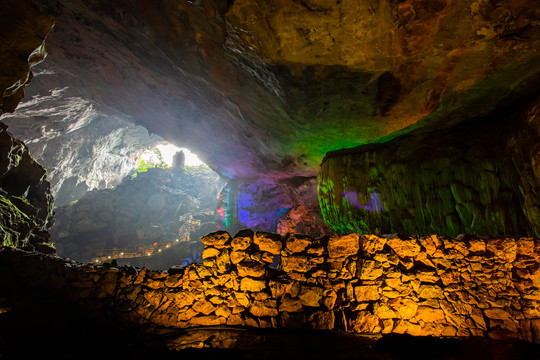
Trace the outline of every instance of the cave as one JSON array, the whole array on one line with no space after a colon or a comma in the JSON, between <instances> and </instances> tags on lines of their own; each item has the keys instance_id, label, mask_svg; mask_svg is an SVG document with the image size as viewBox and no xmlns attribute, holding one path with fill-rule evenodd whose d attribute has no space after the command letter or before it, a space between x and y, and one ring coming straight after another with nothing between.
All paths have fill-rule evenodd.
<instances>
[{"instance_id":1,"label":"cave","mask_svg":"<svg viewBox=\"0 0 540 360\"><path fill-rule=\"evenodd\" d=\"M4 0L0 17L0 235L0 358L147 358L328 359L540 359L540 9L535 0L371 0L155 0Z\"/></svg>"}]
</instances>

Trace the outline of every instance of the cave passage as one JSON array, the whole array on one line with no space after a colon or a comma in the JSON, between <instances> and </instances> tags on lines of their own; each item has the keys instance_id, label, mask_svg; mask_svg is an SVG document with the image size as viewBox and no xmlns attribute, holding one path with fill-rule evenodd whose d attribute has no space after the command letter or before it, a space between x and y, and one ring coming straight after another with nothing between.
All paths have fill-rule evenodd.
<instances>
[{"instance_id":1,"label":"cave passage","mask_svg":"<svg viewBox=\"0 0 540 360\"><path fill-rule=\"evenodd\" d=\"M122 265L147 266L158 269L165 269L173 265L187 264L199 260L202 247L198 239L205 234L220 228L222 223L216 213L218 195L225 181L198 159L197 155L185 148L179 148L164 141L156 145L142 150L133 168L120 183L111 188L99 189L88 192L77 201L56 208L56 224L51 231L52 239L60 256L83 262L101 263L115 261Z\"/></svg>"}]
</instances>

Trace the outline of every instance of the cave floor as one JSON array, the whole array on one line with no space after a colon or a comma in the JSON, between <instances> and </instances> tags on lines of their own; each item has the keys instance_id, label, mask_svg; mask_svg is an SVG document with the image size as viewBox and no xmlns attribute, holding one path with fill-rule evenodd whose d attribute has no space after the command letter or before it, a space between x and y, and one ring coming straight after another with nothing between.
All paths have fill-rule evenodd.
<instances>
[{"instance_id":1,"label":"cave floor","mask_svg":"<svg viewBox=\"0 0 540 360\"><path fill-rule=\"evenodd\" d=\"M540 345L523 342L496 341L479 338L462 339L419 337L400 335L384 336L380 338L368 337L335 332L295 330L251 330L225 327L209 327L178 331L159 329L153 335L141 334L141 329L119 329L117 320L94 313L85 312L75 306L33 292L21 291L17 293L2 291L0 295L0 359L226 359L337 359L404 360L422 359L447 360L467 360L540 359Z\"/></svg>"}]
</instances>

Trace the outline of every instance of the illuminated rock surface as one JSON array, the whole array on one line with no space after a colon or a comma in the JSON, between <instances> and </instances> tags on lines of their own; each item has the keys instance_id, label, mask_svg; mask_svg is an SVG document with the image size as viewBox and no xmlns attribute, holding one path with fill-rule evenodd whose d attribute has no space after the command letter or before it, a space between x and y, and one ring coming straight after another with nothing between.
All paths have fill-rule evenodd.
<instances>
[{"instance_id":1,"label":"illuminated rock surface","mask_svg":"<svg viewBox=\"0 0 540 360\"><path fill-rule=\"evenodd\" d=\"M2 266L12 266L25 286L55 290L75 305L109 314L124 326L139 325L148 330L159 331L204 326L223 325L281 329L294 328L326 329L363 334L408 334L416 336L463 337L477 336L495 339L520 339L539 343L540 314L538 308L540 300L539 242L531 238L495 238L485 239L469 236L460 236L455 239L443 237L354 236L354 246L338 246L348 251L335 252L336 244L349 244L353 238L349 235L340 235L330 238L313 239L303 251L293 254L275 249L288 249L299 241L294 235L284 237L266 232L240 233L241 239L252 238L253 242L246 250L243 260L235 264L229 259L233 241L227 232L216 232L202 238L206 244L204 262L183 267L172 267L168 273L141 268L80 265L57 258L46 258L6 249L2 253ZM477 251L479 243L485 245L485 251ZM31 276L37 271L43 275L36 277ZM380 248L381 241L387 245ZM2 280L9 283L9 277Z\"/></svg>"},{"instance_id":2,"label":"illuminated rock surface","mask_svg":"<svg viewBox=\"0 0 540 360\"><path fill-rule=\"evenodd\" d=\"M515 340L540 341L538 240L507 236L513 234L538 235L538 166L537 125L539 13L535 2L395 1L191 1L46 1L35 2L56 18L56 28L48 39L50 57L40 70L31 102L46 115L21 115L45 127L16 127L24 141L66 157L77 151L61 151L65 140L53 133L41 141L47 129L70 129L79 123L50 126L61 108L89 126L77 135L85 138L100 121L85 121L84 113L95 108L97 119L113 118L143 126L170 141L191 148L222 175L231 178L223 221L230 220L232 228L248 221L263 230L323 229L317 219L303 221L318 212L312 199L317 165L328 152L371 143L347 164L323 168L321 185L344 180L331 172L347 171L348 188L336 190L335 201L325 215L335 229L455 234L462 231L503 234L496 238L390 235L340 236L309 239L299 236L243 232L238 240L209 235L203 263L171 268L168 273L141 268L85 265L38 253L2 248L0 255L0 350L11 357L42 356L57 339L90 357L102 356L111 348L115 356L158 356L163 348L227 348L262 358L307 357L352 358L359 346L369 358L417 358L422 345L430 344L428 358L538 358L538 347ZM52 205L42 170L22 145L4 131L7 174L2 180L4 233L19 234L3 245L24 246L34 238L34 249L51 252L46 231ZM43 56L42 43L51 20L17 1L4 6L2 61L2 111L13 110L28 79L28 64ZM384 342L352 341L345 334L434 336L467 338L476 336L513 342L414 340ZM462 129L470 130L457 137L467 150L455 149L447 167L443 143ZM372 164L363 151L378 148L369 155L381 161L385 174L359 171L351 164ZM289 346L282 336L293 329L300 338L317 342L315 347ZM407 183L409 171L414 179L436 179L425 200L414 182ZM208 332L199 326L239 326L261 332ZM146 342L136 343L141 333L178 334L179 329L193 329L175 339L143 336ZM127 345L124 352L110 343L115 334L107 329L119 329ZM366 212L391 212L391 220L364 221ZM390 199L378 186L406 193ZM304 336L310 329L338 331L321 338L320 333ZM398 168L408 154L422 154L407 162L408 172ZM104 334L106 351L95 350L102 338L85 335ZM257 201L248 206L238 201L247 193ZM10 11L27 16L21 28ZM347 156L351 150L327 155L327 160ZM261 344L274 350L263 353L253 349ZM73 331L96 340L91 346ZM108 124L101 129L103 135L117 126ZM33 203L33 189L38 188L38 203ZM489 211L477 211L479 202ZM475 350L460 352L461 345ZM41 346L27 346L30 339Z\"/></svg>"},{"instance_id":3,"label":"illuminated rock surface","mask_svg":"<svg viewBox=\"0 0 540 360\"><path fill-rule=\"evenodd\" d=\"M539 343L540 312L539 242L533 239L459 237L455 239L435 236L420 238L368 235L357 238L359 249L347 255L327 252L328 238L313 239L305 249L293 255L282 250L281 261L301 255L307 258L311 268L287 270L265 260L265 252L253 243L246 251L246 259L239 264L228 263L226 270L220 263L223 253L229 253L235 239L223 231L205 236L206 251L214 249L214 256L205 259L204 263L169 269L168 273L142 268L81 265L68 260L6 248L0 251L0 284L12 300L24 294L35 294L16 304L0 297L0 306L5 315L0 318L0 324L9 324L20 311L30 306L39 309L33 302L62 304L64 316L69 312L72 322L85 321L89 324L104 324L133 339L141 338L137 343L118 337L129 348L147 352L152 345L157 353L166 349L221 349L249 357L268 349L265 359L277 354L292 359L301 351L320 359L325 354L344 359L355 352L373 359L401 359L418 358L419 351L408 346L424 346L421 355L431 359L470 359L480 348L485 359L535 358L540 352L538 345L519 343L516 339ZM244 231L238 235L242 239L257 237L279 241L283 249L293 249L299 241L296 235L284 237L267 233L251 233ZM426 335L440 337L460 337L461 341L421 338ZM299 339L307 348L294 341L285 349L275 343L286 344L288 339ZM63 333L57 319L50 322L55 332ZM350 334L377 335L373 338L351 338ZM333 330L327 333L313 333L308 329ZM0 338L13 339L2 330ZM88 343L79 339L75 342L84 347ZM43 315L38 315L31 321L41 321ZM279 329L279 332L264 332L264 329ZM418 336L415 340L399 334ZM466 344L477 344L474 351ZM106 339L102 346L111 346ZM379 267L385 272L373 272ZM365 269L372 269L367 277Z\"/></svg>"},{"instance_id":4,"label":"illuminated rock surface","mask_svg":"<svg viewBox=\"0 0 540 360\"><path fill-rule=\"evenodd\" d=\"M507 3L427 1L390 2L386 1L287 1L261 2L252 0L230 1L160 1L150 4L145 1L60 1L38 1L39 6L55 16L56 26L47 40L49 56L43 68L55 72L44 76L35 94L45 95L54 89L65 89L55 104L43 104L44 109L60 106L75 94L89 101L96 110L107 115L121 115L174 143L184 145L202 156L203 161L225 175L240 178L266 177L281 178L299 174L313 176L326 152L366 144L413 124L447 125L490 112L512 89L538 72L539 14L534 0Z\"/></svg>"},{"instance_id":5,"label":"illuminated rock surface","mask_svg":"<svg viewBox=\"0 0 540 360\"><path fill-rule=\"evenodd\" d=\"M66 165L74 174L65 178L66 190L83 191L97 173L82 154L96 143L88 135L96 126L99 134L116 128L106 121L95 121L76 135L89 141L83 144L55 132L36 131L43 129L68 129L84 119L89 111L104 119L114 118L140 125L174 143L188 147L219 173L233 179L250 194L256 187L268 195L255 199L254 208L267 210L242 222L242 204L230 207L238 224L273 231L303 231L315 225L317 230L324 230L317 221L304 222L318 212L317 202L287 204L298 178L311 179L317 174L319 164L327 152L375 142L384 142L413 131L441 131L491 115L504 128L509 121L508 109L519 111L525 99L539 94L539 14L534 0L503 3L456 1L287 1L261 2L250 0L224 1L159 1L150 5L143 0L97 1L47 1L36 1L39 7L55 17L56 26L47 40L49 56L38 70L30 102L42 115L26 113L5 120L14 125L23 117L25 126L12 127L22 139L38 150L39 156L55 152L67 159L46 164L54 174ZM360 209L350 209L355 220L340 222L326 218L336 230L389 231L456 234L460 232L538 234L537 225L531 224L539 214L533 199L539 179L517 180L513 177L494 180L515 189L526 186L518 200L528 220L510 219L498 209L489 209L484 217L476 205L454 203L451 213L435 213L432 226L427 218L409 220L425 210L416 209L415 215L402 215L411 207L388 203L393 224L405 218L402 228L377 224L362 229ZM358 188L360 206L378 205L376 199L366 198L365 189ZM484 124L470 137L483 137L492 125ZM495 219L493 229L485 229L481 218ZM51 124L59 118L75 121L59 127ZM346 204L331 206L348 218ZM431 169L423 169L422 178L438 177ZM424 149L417 138L411 145L413 152ZM403 187L406 198L414 198L412 186ZM511 208L502 192L500 202ZM363 187L351 178L350 187ZM528 156L525 146L517 156ZM436 143L437 134L426 135ZM54 190L61 185L54 179ZM294 180L285 187L283 180Z\"/></svg>"},{"instance_id":6,"label":"illuminated rock surface","mask_svg":"<svg viewBox=\"0 0 540 360\"><path fill-rule=\"evenodd\" d=\"M535 98L516 109L501 109L490 115L446 130L416 131L382 144L372 144L352 149L338 151L327 154L318 177L320 203L325 220L337 231L380 232L404 232L410 234L424 234L441 233L452 236L462 233L485 235L503 235L540 236L540 98Z\"/></svg>"}]
</instances>

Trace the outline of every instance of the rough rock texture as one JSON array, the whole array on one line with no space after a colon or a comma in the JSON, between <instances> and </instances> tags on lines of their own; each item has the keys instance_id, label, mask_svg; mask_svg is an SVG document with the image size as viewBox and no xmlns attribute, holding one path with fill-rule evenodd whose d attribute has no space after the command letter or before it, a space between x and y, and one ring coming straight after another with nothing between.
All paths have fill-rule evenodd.
<instances>
[{"instance_id":1,"label":"rough rock texture","mask_svg":"<svg viewBox=\"0 0 540 360\"><path fill-rule=\"evenodd\" d=\"M31 153L48 171L48 179L51 184L51 191L55 199L55 206L59 207L80 199L86 192L96 189L106 189L118 185L137 164L140 154L146 149L163 140L159 136L149 134L147 130L117 116L105 115L97 110L90 101L75 93L68 97L63 94L70 88L62 88L55 84L58 74L52 69L46 67L34 72L33 84L26 91L26 99L17 109L14 114L5 114L2 120L10 126L10 131L25 141ZM46 92L39 94L35 90L46 87Z\"/></svg>"},{"instance_id":2,"label":"rough rock texture","mask_svg":"<svg viewBox=\"0 0 540 360\"><path fill-rule=\"evenodd\" d=\"M205 233L215 230L218 222L214 213L218 194L222 186L218 175L208 168L201 167L153 169L139 173L134 178L129 177L113 189L89 192L78 201L55 209L55 225L51 230L52 240L56 245L60 256L83 262L103 261L109 258L125 258L128 263L130 258L144 257L146 266L162 269L166 269L175 264L194 261L191 247L178 247L180 243L192 240L196 241ZM150 255L163 255L156 259ZM133 265L139 264L134 258Z\"/></svg>"},{"instance_id":3,"label":"rough rock texture","mask_svg":"<svg viewBox=\"0 0 540 360\"><path fill-rule=\"evenodd\" d=\"M233 238L226 232L212 233L201 239L206 244L204 263L171 268L168 273L130 267L116 268L76 264L67 260L30 254L16 250L2 249L0 265L13 270L16 277L3 278L9 285L13 282L25 287L52 289L83 308L109 313L121 323L142 325L148 329L227 325L263 328L308 328L366 334L401 334L455 337L485 336L495 339L519 339L539 343L540 323L540 242L531 238L480 238L462 235L455 239L446 237L408 237L401 235L376 236L351 234L317 239L291 234L285 237L269 233L243 231ZM239 262L231 262L234 252L242 256ZM249 247L242 250L237 246L245 241Z\"/></svg>"},{"instance_id":4,"label":"rough rock texture","mask_svg":"<svg viewBox=\"0 0 540 360\"><path fill-rule=\"evenodd\" d=\"M24 95L24 88L32 78L30 67L42 61L45 56L44 40L53 25L53 17L40 12L27 1L11 0L5 0L2 4L3 9L0 15L0 39L2 39L2 46L0 50L0 63L2 67L0 74L0 114L14 111L17 105Z\"/></svg>"},{"instance_id":5,"label":"rough rock texture","mask_svg":"<svg viewBox=\"0 0 540 360\"><path fill-rule=\"evenodd\" d=\"M454 236L460 233L472 233L484 235L497 235L540 236L540 97L531 101L525 96L524 103L517 108L502 107L487 117L473 120L448 129L419 130L385 143L368 145L352 149L329 153L324 160L318 178L318 189L321 206L325 220L337 231L375 232L379 233L400 232L411 234L428 234L437 233Z\"/></svg>"},{"instance_id":6,"label":"rough rock texture","mask_svg":"<svg viewBox=\"0 0 540 360\"><path fill-rule=\"evenodd\" d=\"M22 247L28 250L37 250L49 253L56 251L49 241L48 229L52 224L52 197L49 190L49 184L45 179L45 169L30 155L26 146L7 131L7 126L0 122L0 245L5 246ZM9 0L2 4L2 10L0 14L0 37L2 45L0 51L0 93L0 116L5 112L13 111L24 94L24 87L31 79L30 66L42 60L45 55L43 42L53 23L51 16L38 12L28 1L13 1Z\"/></svg>"},{"instance_id":7,"label":"rough rock texture","mask_svg":"<svg viewBox=\"0 0 540 360\"><path fill-rule=\"evenodd\" d=\"M539 14L535 0L498 2L480 1L413 0L401 1L296 1L282 0L267 2L252 0L158 1L151 4L144 0L94 1L35 1L39 6L55 16L56 26L46 42L50 53L46 65L62 75L62 84L45 85L38 92L44 94L53 88L66 89L62 95L68 100L74 92L106 115L120 114L172 142L190 148L223 175L242 179L314 176L321 160L328 151L365 144L412 125L455 123L491 111L512 89L538 72Z\"/></svg>"},{"instance_id":8,"label":"rough rock texture","mask_svg":"<svg viewBox=\"0 0 540 360\"><path fill-rule=\"evenodd\" d=\"M0 242L2 246L24 247L26 249L35 249L45 252L54 252L54 248L49 241L50 236L47 230L52 224L52 197L49 190L49 184L45 179L46 170L34 160L23 143L16 139L6 130L6 126L0 122Z\"/></svg>"},{"instance_id":9,"label":"rough rock texture","mask_svg":"<svg viewBox=\"0 0 540 360\"><path fill-rule=\"evenodd\" d=\"M280 0L269 2L250 0L158 1L151 4L144 0L92 1L35 0L37 6L55 16L56 27L48 39L49 58L35 89L32 106L43 111L33 128L26 124L18 128L25 141L44 152L60 153L63 158L47 164L55 174L69 168L64 182L54 180L53 191L65 186L66 191L80 192L108 180L109 171L96 179L96 168L89 166L92 138L79 151L81 140L68 141L45 131L27 132L27 128L72 129L82 126L91 112L104 121L93 122L77 135L83 136L113 117L139 124L171 142L192 149L217 172L236 181L250 193L254 187L285 201L280 205L263 196L251 207L263 210L264 218L252 219L245 225L270 230L306 232L309 228L323 229L315 218L319 209L311 203L296 203L282 182L314 177L326 152L390 139L416 130L446 129L503 109L519 109L522 103L516 99L539 93L540 13L535 0L498 2L454 0L360 1L298 1ZM490 208L485 218L494 218L494 228L486 231L483 223L475 220L478 206L458 202L450 212L433 214L436 233L453 235L462 231L522 233L522 223ZM390 220L396 225L406 210L404 228L368 226L369 231L416 231L409 218L425 211L406 205ZM353 208L354 221L328 219L335 228L368 231ZM53 126L58 109L72 109L70 125ZM524 200L528 219L539 218L532 200ZM126 163L130 148L111 169ZM529 157L527 147L515 156ZM358 200L371 200L363 192ZM510 186L517 189L518 183L510 179ZM70 197L58 197L62 205ZM242 218L242 210L232 217ZM15 123L21 118L13 117L10 122ZM81 106L72 106L75 98Z\"/></svg>"},{"instance_id":10,"label":"rough rock texture","mask_svg":"<svg viewBox=\"0 0 540 360\"><path fill-rule=\"evenodd\" d=\"M316 183L314 178L294 177L276 182L260 180L254 182L240 181L231 179L220 194L217 211L223 221L224 228L232 232L248 227L259 230L277 232L284 235L288 232L304 233L314 236L328 235L333 234L332 229L325 223L320 211L319 203L316 193Z\"/></svg>"}]
</instances>

